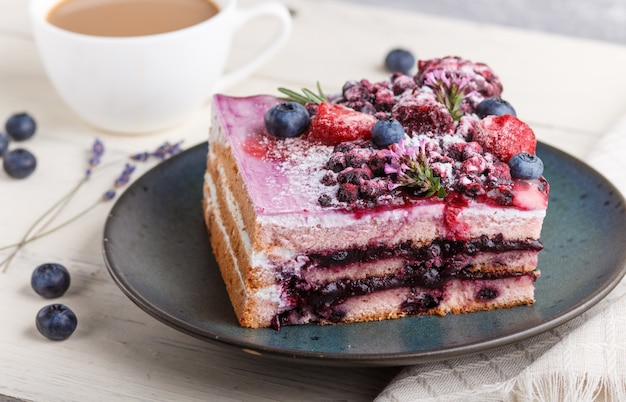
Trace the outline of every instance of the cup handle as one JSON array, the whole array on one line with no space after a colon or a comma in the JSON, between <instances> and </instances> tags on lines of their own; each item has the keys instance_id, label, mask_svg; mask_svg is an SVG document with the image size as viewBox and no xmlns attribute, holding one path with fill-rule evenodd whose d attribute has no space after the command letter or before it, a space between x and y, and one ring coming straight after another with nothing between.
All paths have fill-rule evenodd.
<instances>
[{"instance_id":1,"label":"cup handle","mask_svg":"<svg viewBox=\"0 0 626 402\"><path fill-rule=\"evenodd\" d=\"M263 16L269 16L276 17L281 24L281 29L266 49L249 61L244 66L223 75L214 87L212 92L219 92L232 85L242 80L251 74L265 63L284 45L288 38L292 28L292 20L288 10L283 4L272 2L267 2L254 5L237 11L234 21L234 32L243 27L250 20Z\"/></svg>"}]
</instances>

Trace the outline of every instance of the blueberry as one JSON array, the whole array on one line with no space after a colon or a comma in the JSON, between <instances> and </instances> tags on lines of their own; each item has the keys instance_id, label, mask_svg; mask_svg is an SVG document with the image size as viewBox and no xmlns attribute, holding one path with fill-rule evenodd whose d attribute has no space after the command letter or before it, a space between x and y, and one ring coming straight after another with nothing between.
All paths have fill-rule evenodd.
<instances>
[{"instance_id":1,"label":"blueberry","mask_svg":"<svg viewBox=\"0 0 626 402\"><path fill-rule=\"evenodd\" d=\"M267 111L264 117L264 124L267 132L277 137L286 138L299 136L307 129L310 123L310 115L306 108L301 104L294 102L284 102L276 105Z\"/></svg>"},{"instance_id":2,"label":"blueberry","mask_svg":"<svg viewBox=\"0 0 626 402\"><path fill-rule=\"evenodd\" d=\"M62 265L55 263L47 263L39 266L33 271L31 278L31 285L36 293L45 298L56 298L62 296L70 286L70 275L67 269Z\"/></svg>"},{"instance_id":3,"label":"blueberry","mask_svg":"<svg viewBox=\"0 0 626 402\"><path fill-rule=\"evenodd\" d=\"M48 339L55 340L65 340L74 332L77 326L77 318L74 312L66 306L62 304L52 304L42 308L37 314L36 319L36 326L39 332Z\"/></svg>"},{"instance_id":4,"label":"blueberry","mask_svg":"<svg viewBox=\"0 0 626 402\"><path fill-rule=\"evenodd\" d=\"M8 136L0 132L0 157L2 157L4 155L8 148L9 142Z\"/></svg>"},{"instance_id":5,"label":"blueberry","mask_svg":"<svg viewBox=\"0 0 626 402\"><path fill-rule=\"evenodd\" d=\"M379 147L383 148L395 143L397 143L404 138L405 134L404 128L396 119L391 119L387 120L380 120L376 122L372 128L371 135L372 142Z\"/></svg>"},{"instance_id":6,"label":"blueberry","mask_svg":"<svg viewBox=\"0 0 626 402\"><path fill-rule=\"evenodd\" d=\"M392 49L387 55L385 59L385 68L391 72L398 72L402 73L406 75L410 75L410 71L416 66L416 59L410 51L402 49Z\"/></svg>"},{"instance_id":7,"label":"blueberry","mask_svg":"<svg viewBox=\"0 0 626 402\"><path fill-rule=\"evenodd\" d=\"M29 151L25 149L19 148L8 152L4 155L3 162L3 167L6 173L13 178L20 179L27 177L35 170L37 162L35 156Z\"/></svg>"},{"instance_id":8,"label":"blueberry","mask_svg":"<svg viewBox=\"0 0 626 402\"><path fill-rule=\"evenodd\" d=\"M36 122L29 114L25 113L16 113L9 118L6 123L5 126L6 133L13 139L16 141L22 141L31 138L34 134L36 130Z\"/></svg>"},{"instance_id":9,"label":"blueberry","mask_svg":"<svg viewBox=\"0 0 626 402\"><path fill-rule=\"evenodd\" d=\"M543 173L544 167L542 160L535 155L526 152L522 152L512 156L508 162L511 175L512 178L523 179L537 179L541 177Z\"/></svg>"},{"instance_id":10,"label":"blueberry","mask_svg":"<svg viewBox=\"0 0 626 402\"><path fill-rule=\"evenodd\" d=\"M481 119L485 117L490 115L499 116L507 114L511 115L516 116L516 112L512 105L508 102L499 97L490 97L492 98L487 98L480 102L476 107L475 112Z\"/></svg>"}]
</instances>

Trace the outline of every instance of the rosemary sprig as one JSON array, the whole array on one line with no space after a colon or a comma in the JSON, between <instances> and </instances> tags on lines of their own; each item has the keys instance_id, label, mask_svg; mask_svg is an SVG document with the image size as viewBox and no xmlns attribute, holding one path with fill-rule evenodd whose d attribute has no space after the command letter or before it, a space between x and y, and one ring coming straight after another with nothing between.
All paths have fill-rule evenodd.
<instances>
[{"instance_id":1,"label":"rosemary sprig","mask_svg":"<svg viewBox=\"0 0 626 402\"><path fill-rule=\"evenodd\" d=\"M317 88L318 94L306 88L301 88L302 94L287 88L279 87L277 90L286 96L285 100L296 102L304 105L309 104L317 104L325 102L328 102L328 99L324 93L318 80L317 84Z\"/></svg>"}]
</instances>

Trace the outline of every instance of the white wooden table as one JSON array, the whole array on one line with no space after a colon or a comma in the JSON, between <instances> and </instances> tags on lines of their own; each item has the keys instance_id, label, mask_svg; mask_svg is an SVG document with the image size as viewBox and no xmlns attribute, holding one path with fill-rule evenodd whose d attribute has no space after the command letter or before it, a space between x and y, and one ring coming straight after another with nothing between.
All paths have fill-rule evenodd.
<instances>
[{"instance_id":1,"label":"white wooden table","mask_svg":"<svg viewBox=\"0 0 626 402\"><path fill-rule=\"evenodd\" d=\"M121 293L108 274L101 255L102 225L111 205L103 204L75 223L22 249L6 272L0 274L0 398L42 401L151 400L372 400L394 376L400 368L330 368L272 361L234 353L229 349L184 335L148 316ZM520 116L534 127L539 139L580 157L626 108L626 48L615 45L457 21L416 14L328 1L284 0L294 12L294 32L286 48L257 74L229 91L233 95L275 93L276 86L303 87L320 81L327 91L338 90L347 79L382 79L386 74L381 67L385 52L398 45L411 49L421 58L455 55L489 63L505 83L504 96L514 104ZM18 241L33 221L83 177L88 149L96 136L105 142L108 160L116 160L134 152L152 149L165 140L184 140L187 147L205 140L209 124L209 104L185 124L170 131L139 137L122 137L95 131L76 118L61 102L43 73L30 33L26 0L0 0L0 123L14 112L29 111L40 125L36 137L20 145L37 154L39 164L35 174L24 180L12 180L0 171L0 247ZM36 311L50 302L37 296L29 287L31 271L43 262L60 262L72 272L72 286L60 300L78 314L79 327L70 339L62 342L47 341L37 333L34 323ZM65 217L89 205L107 189L119 170L111 169L95 177L80 192ZM264 35L249 35L239 34L231 65L242 59ZM248 30L261 32L264 22L259 22ZM10 251L0 251L0 261Z\"/></svg>"}]
</instances>

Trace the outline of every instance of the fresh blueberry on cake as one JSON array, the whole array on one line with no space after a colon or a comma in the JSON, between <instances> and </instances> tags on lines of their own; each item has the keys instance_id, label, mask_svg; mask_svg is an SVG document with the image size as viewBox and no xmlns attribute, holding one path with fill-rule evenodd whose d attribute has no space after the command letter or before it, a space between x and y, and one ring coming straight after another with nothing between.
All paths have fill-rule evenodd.
<instances>
[{"instance_id":1,"label":"fresh blueberry on cake","mask_svg":"<svg viewBox=\"0 0 626 402\"><path fill-rule=\"evenodd\" d=\"M534 304L534 284L539 275L536 262L541 249L540 234L548 203L549 186L542 174L544 165L535 153L536 139L532 129L515 115L511 105L501 100L502 85L497 75L487 65L455 57L418 61L415 77L393 72L384 82L347 81L339 93L327 97L320 89L297 92L279 89L286 98L264 95L245 97L215 96L204 187L204 212L212 246L240 326L254 328L271 327L277 329L285 325L346 323L390 319L427 314L447 315Z\"/></svg>"}]
</instances>

